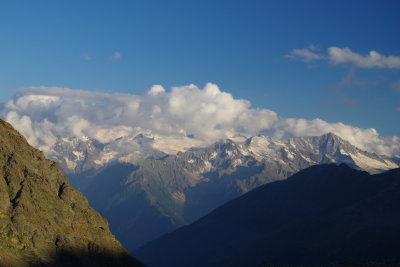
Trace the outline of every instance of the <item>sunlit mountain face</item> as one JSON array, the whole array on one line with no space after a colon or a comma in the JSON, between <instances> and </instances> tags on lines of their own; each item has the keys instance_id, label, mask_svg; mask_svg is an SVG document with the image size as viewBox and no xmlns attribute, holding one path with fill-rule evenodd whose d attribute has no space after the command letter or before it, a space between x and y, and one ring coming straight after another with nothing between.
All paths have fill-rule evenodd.
<instances>
[{"instance_id":1,"label":"sunlit mountain face","mask_svg":"<svg viewBox=\"0 0 400 267\"><path fill-rule=\"evenodd\" d=\"M47 159L42 152L30 146L24 137L9 124L0 119L0 162L2 179L0 181L0 266L20 267L27 266L144 266L130 255L110 231L107 220L104 218L89 205L87 199L77 190L71 186L58 164Z\"/></svg>"}]
</instances>

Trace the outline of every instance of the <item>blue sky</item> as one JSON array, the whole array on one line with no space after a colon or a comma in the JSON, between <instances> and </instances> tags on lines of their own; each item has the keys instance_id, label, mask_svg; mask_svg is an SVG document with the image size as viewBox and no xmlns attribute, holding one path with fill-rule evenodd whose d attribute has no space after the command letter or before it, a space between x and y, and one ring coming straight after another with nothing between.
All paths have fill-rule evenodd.
<instances>
[{"instance_id":1,"label":"blue sky","mask_svg":"<svg viewBox=\"0 0 400 267\"><path fill-rule=\"evenodd\" d=\"M30 86L51 86L87 90L139 94L157 83L167 88L195 83L200 87L209 82L217 84L222 90L230 93L235 97L249 100L254 108L266 108L277 112L279 116L311 119L320 118L329 122L341 122L364 128L375 128L383 135L400 136L400 68L396 66L359 65L355 59L340 63L332 61L327 52L329 47L348 48L355 54L366 56L372 50L384 56L400 57L400 1L173 1L144 1L1 1L0 6L0 101L5 102L10 99L17 89ZM306 51L321 57L313 60L294 53L294 49Z\"/></svg>"}]
</instances>

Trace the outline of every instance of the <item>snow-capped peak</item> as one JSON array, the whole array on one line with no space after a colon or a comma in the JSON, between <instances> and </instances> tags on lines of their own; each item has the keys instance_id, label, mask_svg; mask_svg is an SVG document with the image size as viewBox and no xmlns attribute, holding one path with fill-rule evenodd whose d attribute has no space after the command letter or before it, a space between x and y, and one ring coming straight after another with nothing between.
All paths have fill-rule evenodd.
<instances>
[{"instance_id":1,"label":"snow-capped peak","mask_svg":"<svg viewBox=\"0 0 400 267\"><path fill-rule=\"evenodd\" d=\"M298 137L289 139L285 141L280 141L265 135L259 135L251 137L244 141L239 143L229 139L221 140L206 148L198 149L201 153L202 161L211 166L223 166L244 164L250 158L260 162L271 161L290 166L304 166L322 163L337 162L342 162L354 167L366 170L373 173L398 167L400 160L393 159L364 151L352 145L347 141L332 133L320 136ZM198 145L195 139L187 137L179 140L153 135L149 133L139 133L134 136L124 136L104 144L89 138L80 139L63 137L55 144L49 156L54 160L59 161L66 172L81 172L86 170L99 168L112 162L120 162L135 163L140 159L151 158L155 159L163 157L168 154L172 155L191 150Z\"/></svg>"}]
</instances>

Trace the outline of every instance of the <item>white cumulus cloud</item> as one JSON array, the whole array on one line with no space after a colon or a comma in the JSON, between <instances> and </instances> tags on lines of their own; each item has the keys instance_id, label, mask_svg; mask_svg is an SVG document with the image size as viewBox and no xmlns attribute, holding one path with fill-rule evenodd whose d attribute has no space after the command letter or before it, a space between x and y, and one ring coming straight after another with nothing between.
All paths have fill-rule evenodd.
<instances>
[{"instance_id":1,"label":"white cumulus cloud","mask_svg":"<svg viewBox=\"0 0 400 267\"><path fill-rule=\"evenodd\" d=\"M220 139L232 137L238 135L250 136L262 133L267 133L278 138L286 138L296 136L305 136L320 135L330 132L334 133L363 149L381 154L392 155L400 155L400 141L398 137L381 138L375 129L363 129L340 123L329 123L319 119L311 120L291 118L281 118L273 111L266 109L253 109L249 101L242 99L236 99L230 94L221 90L217 85L208 82L203 89L193 85L174 87L168 92L160 85L156 85L139 95L116 93L108 93L53 87L32 87L21 89L13 98L5 104L0 112L0 116L14 125L21 133L25 135L31 144L48 152L59 137L90 137L104 143L110 142L120 137L134 136L141 132L149 132L160 137L172 137L176 140L189 137L198 143L205 146Z\"/></svg>"}]
</instances>

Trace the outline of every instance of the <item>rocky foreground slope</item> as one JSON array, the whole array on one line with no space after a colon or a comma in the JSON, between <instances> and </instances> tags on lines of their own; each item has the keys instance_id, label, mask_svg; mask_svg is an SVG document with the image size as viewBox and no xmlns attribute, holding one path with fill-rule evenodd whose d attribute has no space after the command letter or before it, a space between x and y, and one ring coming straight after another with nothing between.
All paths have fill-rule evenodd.
<instances>
[{"instance_id":1,"label":"rocky foreground slope","mask_svg":"<svg viewBox=\"0 0 400 267\"><path fill-rule=\"evenodd\" d=\"M109 230L108 222L93 209L89 205L85 197L79 192L70 186L66 178L57 163L47 160L42 152L30 146L22 135L21 135L9 124L0 119L0 266L141 266L142 264L130 256Z\"/></svg>"}]
</instances>

